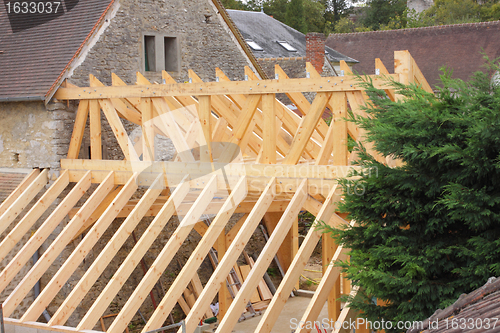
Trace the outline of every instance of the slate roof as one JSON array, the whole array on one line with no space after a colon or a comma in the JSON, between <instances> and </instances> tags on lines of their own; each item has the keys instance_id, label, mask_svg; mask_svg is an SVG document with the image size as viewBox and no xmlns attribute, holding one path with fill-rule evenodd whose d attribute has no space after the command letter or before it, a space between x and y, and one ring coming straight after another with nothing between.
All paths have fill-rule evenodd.
<instances>
[{"instance_id":1,"label":"slate roof","mask_svg":"<svg viewBox=\"0 0 500 333\"><path fill-rule=\"evenodd\" d=\"M326 41L326 45L359 60L359 63L353 66L353 70L363 73L371 74L375 72L374 58L380 58L390 72L393 72L394 60L394 50L408 50L411 54L424 75L431 86L437 85L440 73L440 67L447 66L453 69L453 77L467 80L471 74L481 69L483 62L482 49L492 60L500 56L500 21L489 22L448 25L408 29L368 32L341 34L331 34Z\"/></svg>"},{"instance_id":2,"label":"slate roof","mask_svg":"<svg viewBox=\"0 0 500 333\"><path fill-rule=\"evenodd\" d=\"M306 40L304 34L290 27L262 12L257 12L237 10L228 10L227 11L245 39L253 41L263 48L263 51L258 51L252 50L256 58L275 58L306 57ZM357 64L357 60L349 57L331 48L328 47L324 49L328 52L327 56L330 61L337 62L341 60ZM282 47L277 41L286 41L298 51L296 52L291 52Z\"/></svg>"},{"instance_id":3,"label":"slate roof","mask_svg":"<svg viewBox=\"0 0 500 333\"><path fill-rule=\"evenodd\" d=\"M453 304L443 310L438 310L429 318L423 322L424 327L415 327L407 331L407 333L439 333L472 332L476 333L483 332L490 332L488 333L500 332L500 314L500 278L491 277L484 286L468 294L464 294ZM466 326L462 326L464 322Z\"/></svg>"},{"instance_id":4,"label":"slate roof","mask_svg":"<svg viewBox=\"0 0 500 333\"><path fill-rule=\"evenodd\" d=\"M11 100L42 100L59 82L60 77L72 60L79 52L86 40L98 26L114 0L63 0L58 12L62 14L22 16L28 14L7 14L6 2L4 3L6 10L0 10L0 101Z\"/></svg>"}]
</instances>

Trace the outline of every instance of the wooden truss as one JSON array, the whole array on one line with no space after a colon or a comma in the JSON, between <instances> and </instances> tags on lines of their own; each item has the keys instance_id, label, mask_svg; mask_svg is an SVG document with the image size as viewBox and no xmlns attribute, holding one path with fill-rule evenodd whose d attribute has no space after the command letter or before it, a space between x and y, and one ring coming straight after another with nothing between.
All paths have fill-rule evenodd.
<instances>
[{"instance_id":1,"label":"wooden truss","mask_svg":"<svg viewBox=\"0 0 500 333\"><path fill-rule=\"evenodd\" d=\"M232 82L217 68L217 82L204 83L194 72L190 72L190 83L178 84L164 71L162 84L152 84L139 73L136 86L127 85L114 74L109 88L90 75L90 87L82 88L68 84L56 92L55 99L80 100L67 159L61 162L61 174L25 214L20 214L48 182L47 170L34 170L0 207L0 230L11 229L0 244L0 259L4 259L64 190L67 194L0 274L0 291L4 290L67 214L71 220L2 304L7 323L63 332L92 330L137 265L173 215L178 215L180 223L107 331L114 333L123 332L193 228L203 237L148 321L142 332L160 328L177 302L183 303L183 293L212 247L217 249L219 262L205 287L196 282L198 298L186 311L186 332L193 332L218 293L220 308L218 332L231 332L276 254L287 271L255 332L271 332L289 296L321 236L315 228L311 228L302 244L298 247L297 216L301 210L307 210L319 220L335 226L348 223L334 211L342 193L335 179L348 175L350 155L346 139L363 140L363 130L346 121L348 105L354 114L361 115L368 98L346 65L342 63L343 76L322 78L309 63L307 79L289 79L280 67L276 65L276 80L260 80L246 67L247 81ZM333 320L351 315L347 306L340 310L340 273L334 262L345 259L347 250L337 246L329 237L323 237L323 259L326 264L323 278L309 305L301 315L303 321L316 320L323 305L328 301L329 315ZM64 325L144 216L154 216L152 222L75 328ZM262 219L272 233L234 299L228 298L226 279ZM108 243L47 323L35 322L117 217L125 217L124 221ZM387 85L388 78L405 83L416 82L431 92L430 87L407 51L395 52L395 73L390 75L380 60L376 60L377 74L369 76L376 86L384 88L391 99L399 98ZM84 235L76 248L19 320L8 318L69 243L80 235ZM101 114L108 122L125 157L123 161L102 160L101 135ZM177 152L174 160L166 162L155 161L155 137L169 137ZM91 160L77 159L88 118L89 119ZM134 140L128 134L120 117L139 126L140 135ZM300 116L275 98L275 93L285 93L298 109ZM243 218L226 234L226 224L234 213L244 213ZM322 118L325 108L333 113L330 126ZM140 187L145 190L139 200L130 199ZM304 92L316 94L311 103L304 97ZM210 226L202 222L206 215L212 216ZM84 205L75 206L85 195ZM90 193L91 184L99 185Z\"/></svg>"}]
</instances>

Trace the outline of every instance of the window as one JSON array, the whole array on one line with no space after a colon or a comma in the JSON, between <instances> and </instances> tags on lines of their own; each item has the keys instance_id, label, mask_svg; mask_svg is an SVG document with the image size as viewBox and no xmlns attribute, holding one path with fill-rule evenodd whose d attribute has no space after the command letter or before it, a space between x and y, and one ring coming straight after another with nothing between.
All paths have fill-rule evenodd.
<instances>
[{"instance_id":1,"label":"window","mask_svg":"<svg viewBox=\"0 0 500 333\"><path fill-rule=\"evenodd\" d=\"M277 41L277 43L278 43L284 48L288 51L291 52L297 52L297 49L296 49L287 42L285 41Z\"/></svg>"},{"instance_id":2,"label":"window","mask_svg":"<svg viewBox=\"0 0 500 333\"><path fill-rule=\"evenodd\" d=\"M145 71L156 71L156 55L155 48L156 50L155 41L155 36L144 36L144 40L145 62Z\"/></svg>"},{"instance_id":3,"label":"window","mask_svg":"<svg viewBox=\"0 0 500 333\"><path fill-rule=\"evenodd\" d=\"M147 72L159 72L163 70L174 72L179 71L180 65L180 57L177 37L164 36L156 33L152 33L150 34L144 34L143 46L144 48L144 70Z\"/></svg>"},{"instance_id":4,"label":"window","mask_svg":"<svg viewBox=\"0 0 500 333\"><path fill-rule=\"evenodd\" d=\"M177 38L175 37L164 37L164 48L165 70L168 71L179 71L178 51Z\"/></svg>"},{"instance_id":5,"label":"window","mask_svg":"<svg viewBox=\"0 0 500 333\"><path fill-rule=\"evenodd\" d=\"M255 42L251 40L246 40L247 44L255 51L263 51L263 48Z\"/></svg>"}]
</instances>

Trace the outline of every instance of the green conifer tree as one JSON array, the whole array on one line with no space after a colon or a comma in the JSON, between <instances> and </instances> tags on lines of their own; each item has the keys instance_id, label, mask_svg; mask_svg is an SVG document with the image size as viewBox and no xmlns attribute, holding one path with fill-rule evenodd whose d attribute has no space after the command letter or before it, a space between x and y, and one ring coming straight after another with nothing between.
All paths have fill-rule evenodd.
<instances>
[{"instance_id":1,"label":"green conifer tree","mask_svg":"<svg viewBox=\"0 0 500 333\"><path fill-rule=\"evenodd\" d=\"M359 180L341 180L345 190L345 199L340 205L342 211L357 222L356 226L331 231L344 246L351 249L350 261L342 264L353 284L361 286L360 296L353 300L353 307L362 311L370 320L409 321L422 320L433 314L435 310L450 305L463 293L467 293L481 286L492 276L500 276L500 87L490 83L489 75L477 72L471 81L452 80L448 75L442 76L442 87L435 96L418 87L394 84L399 93L405 96L405 101L394 102L387 98L385 92L368 85L367 92L372 102L367 111L371 118L357 119L358 124L367 130L368 140L374 143L375 150L386 156L393 156L404 162L401 167L391 168L376 161L360 146L360 165L369 168L372 172L362 174ZM376 305L374 299L385 301L386 305Z\"/></svg>"},{"instance_id":2,"label":"green conifer tree","mask_svg":"<svg viewBox=\"0 0 500 333\"><path fill-rule=\"evenodd\" d=\"M307 27L304 12L304 8L302 0L290 0L286 8L285 19L285 23L291 27L303 33L307 33Z\"/></svg>"}]
</instances>

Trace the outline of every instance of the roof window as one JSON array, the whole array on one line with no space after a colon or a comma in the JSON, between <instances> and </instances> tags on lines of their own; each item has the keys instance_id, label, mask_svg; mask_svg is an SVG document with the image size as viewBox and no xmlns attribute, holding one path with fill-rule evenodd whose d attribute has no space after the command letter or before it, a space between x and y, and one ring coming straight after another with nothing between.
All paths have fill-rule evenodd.
<instances>
[{"instance_id":1,"label":"roof window","mask_svg":"<svg viewBox=\"0 0 500 333\"><path fill-rule=\"evenodd\" d=\"M251 40L246 40L247 44L255 51L263 51L263 48L255 42Z\"/></svg>"},{"instance_id":2,"label":"roof window","mask_svg":"<svg viewBox=\"0 0 500 333\"><path fill-rule=\"evenodd\" d=\"M277 43L278 43L284 48L288 51L291 52L297 52L297 49L296 49L292 46L286 41L277 41Z\"/></svg>"}]
</instances>

